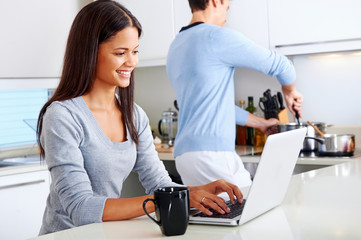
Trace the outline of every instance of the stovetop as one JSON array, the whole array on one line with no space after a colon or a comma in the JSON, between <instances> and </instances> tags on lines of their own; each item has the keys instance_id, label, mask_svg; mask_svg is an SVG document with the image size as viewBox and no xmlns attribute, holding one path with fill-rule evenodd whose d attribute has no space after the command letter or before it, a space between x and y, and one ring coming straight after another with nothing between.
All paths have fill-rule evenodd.
<instances>
[{"instance_id":1,"label":"stovetop","mask_svg":"<svg viewBox=\"0 0 361 240\"><path fill-rule=\"evenodd\" d=\"M299 158L337 158L352 158L361 157L361 152L355 151L354 153L347 156L339 155L323 155L318 153L320 152L316 151L301 151L299 155ZM262 155L262 151L256 151L258 152L254 152L247 154L246 154L242 156L260 156Z\"/></svg>"},{"instance_id":2,"label":"stovetop","mask_svg":"<svg viewBox=\"0 0 361 240\"><path fill-rule=\"evenodd\" d=\"M351 154L347 154L343 153L339 154L335 153L332 153L328 155L321 154L317 151L301 151L299 155L300 158L316 158L314 157L321 158L326 158L324 157L331 158L329 157L334 158L353 158L361 156L361 154L356 152Z\"/></svg>"}]
</instances>

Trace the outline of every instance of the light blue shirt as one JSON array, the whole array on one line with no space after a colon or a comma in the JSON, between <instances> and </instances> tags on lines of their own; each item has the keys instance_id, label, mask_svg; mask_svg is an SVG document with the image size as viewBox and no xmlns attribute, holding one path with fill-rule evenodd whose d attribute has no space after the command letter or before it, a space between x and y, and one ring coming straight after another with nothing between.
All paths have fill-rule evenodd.
<instances>
[{"instance_id":1,"label":"light blue shirt","mask_svg":"<svg viewBox=\"0 0 361 240\"><path fill-rule=\"evenodd\" d=\"M240 33L223 27L202 23L181 31L176 37L170 47L167 60L167 73L175 92L179 107L178 132L176 137L174 155L177 156L185 152L200 151L235 151L235 124L244 125L248 118L248 113L235 105L234 88L234 73L235 67L249 68L276 77L282 85L289 85L295 81L295 70L290 61L285 57L255 44L246 38Z\"/></svg>"}]
</instances>

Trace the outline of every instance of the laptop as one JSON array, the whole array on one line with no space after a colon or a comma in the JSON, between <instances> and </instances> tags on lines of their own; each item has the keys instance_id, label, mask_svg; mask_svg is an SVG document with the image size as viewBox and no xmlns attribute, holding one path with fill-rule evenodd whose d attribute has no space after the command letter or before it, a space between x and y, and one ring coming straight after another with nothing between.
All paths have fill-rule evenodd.
<instances>
[{"instance_id":1,"label":"laptop","mask_svg":"<svg viewBox=\"0 0 361 240\"><path fill-rule=\"evenodd\" d=\"M223 216L219 214L213 214L218 216L207 216L196 210L192 210L190 216L189 223L198 224L207 224L216 225L235 226L243 224L259 216L281 204L285 196L295 166L308 128L301 128L293 130L275 134L268 136L251 186L247 197L242 205L243 211L237 216ZM231 213L226 215L232 215L231 209Z\"/></svg>"}]
</instances>

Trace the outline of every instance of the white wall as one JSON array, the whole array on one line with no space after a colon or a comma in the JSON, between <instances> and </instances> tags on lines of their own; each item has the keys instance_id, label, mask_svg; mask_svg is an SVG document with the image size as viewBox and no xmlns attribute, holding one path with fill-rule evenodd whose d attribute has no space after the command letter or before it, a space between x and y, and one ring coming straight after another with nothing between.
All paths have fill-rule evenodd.
<instances>
[{"instance_id":1,"label":"white wall","mask_svg":"<svg viewBox=\"0 0 361 240\"><path fill-rule=\"evenodd\" d=\"M151 125L157 134L158 134L157 130L158 122L161 118L162 112L167 110L171 107L174 112L175 110L173 103L176 98L170 82L167 77L166 70L165 66L161 66L157 67L136 68L135 73L135 102L142 107L147 114L150 120Z\"/></svg>"},{"instance_id":2,"label":"white wall","mask_svg":"<svg viewBox=\"0 0 361 240\"><path fill-rule=\"evenodd\" d=\"M304 96L303 115L302 121L319 121L334 125L345 126L361 126L361 107L359 106L361 89L361 53L344 53L342 54L332 54L296 56L292 59L295 65L297 76L297 81L296 86ZM174 109L173 102L175 98L175 94L167 77L165 67L154 67L150 68L140 68L136 69L136 102L145 110L149 117L152 126L156 128L162 112L170 107ZM248 69L237 69L235 73L235 102L239 102L239 100L247 100L247 96L254 96L255 102L257 104L264 91L269 88L273 95L281 89L279 84L276 79ZM290 116L290 121L294 121L294 118Z\"/></svg>"},{"instance_id":3,"label":"white wall","mask_svg":"<svg viewBox=\"0 0 361 240\"><path fill-rule=\"evenodd\" d=\"M299 56L294 58L294 62L297 74L297 87L304 94L303 116L303 120L318 121L325 122L329 124L349 126L361 126L361 108L360 104L361 82L361 52L350 52L339 54L328 54L305 56Z\"/></svg>"}]
</instances>

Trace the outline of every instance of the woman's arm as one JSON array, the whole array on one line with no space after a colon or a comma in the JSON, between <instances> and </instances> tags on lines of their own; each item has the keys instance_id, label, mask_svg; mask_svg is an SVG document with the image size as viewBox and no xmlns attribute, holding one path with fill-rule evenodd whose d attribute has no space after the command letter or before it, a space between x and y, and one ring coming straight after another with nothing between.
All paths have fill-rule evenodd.
<instances>
[{"instance_id":1,"label":"woman's arm","mask_svg":"<svg viewBox=\"0 0 361 240\"><path fill-rule=\"evenodd\" d=\"M213 209L222 214L230 212L229 208L227 207L223 198L216 196L219 194L226 191L233 205L235 202L235 197L240 204L243 200L243 196L240 190L237 186L223 180L218 180L204 185L193 187L188 187L190 190L190 207L194 207L208 215L212 215L212 213L209 209ZM102 221L110 221L130 219L141 216L145 214L143 208L142 208L144 200L148 198L153 198L153 195L147 195L133 198L121 199L107 199L104 209ZM146 205L147 212L154 212L155 210L154 204L151 203Z\"/></svg>"},{"instance_id":2,"label":"woman's arm","mask_svg":"<svg viewBox=\"0 0 361 240\"><path fill-rule=\"evenodd\" d=\"M110 199L112 198L107 199L105 204L102 221L110 221L130 219L144 215L145 213L142 206L144 201L148 198L153 198L153 195L147 195L145 196L136 197L132 198L116 199ZM147 203L146 208L148 213L156 211L153 203Z\"/></svg>"}]
</instances>

